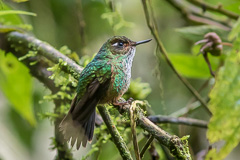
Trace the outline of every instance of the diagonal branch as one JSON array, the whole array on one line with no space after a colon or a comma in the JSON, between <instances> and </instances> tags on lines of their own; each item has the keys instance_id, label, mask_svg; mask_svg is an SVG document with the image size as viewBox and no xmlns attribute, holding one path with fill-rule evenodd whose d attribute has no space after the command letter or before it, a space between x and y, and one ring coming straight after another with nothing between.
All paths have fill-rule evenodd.
<instances>
[{"instance_id":1,"label":"diagonal branch","mask_svg":"<svg viewBox=\"0 0 240 160\"><path fill-rule=\"evenodd\" d=\"M113 141L115 144L120 153L120 154L124 160L132 160L132 158L129 150L126 145L126 144L118 131L116 127L111 119L110 115L107 109L106 110L106 106L98 106L99 113L100 113L110 133L112 137Z\"/></svg>"},{"instance_id":2,"label":"diagonal branch","mask_svg":"<svg viewBox=\"0 0 240 160\"><path fill-rule=\"evenodd\" d=\"M231 27L227 22L220 20L215 19L217 18L211 18L214 17L210 15L206 15L199 12L201 11L196 10L198 9L197 7L185 6L185 5L184 1L170 0L166 0L167 4L168 3L178 11L180 12L185 19L196 24L204 24L217 26L225 30L230 30L231 28Z\"/></svg>"},{"instance_id":3,"label":"diagonal branch","mask_svg":"<svg viewBox=\"0 0 240 160\"><path fill-rule=\"evenodd\" d=\"M150 134L150 138L149 138L144 146L141 151L140 156L142 159L143 157L145 152L151 144L154 139L155 138L151 135Z\"/></svg>"},{"instance_id":4,"label":"diagonal branch","mask_svg":"<svg viewBox=\"0 0 240 160\"><path fill-rule=\"evenodd\" d=\"M84 69L77 64L71 59L61 53L53 47L48 44L45 42L39 40L34 37L27 34L22 33L18 32L10 32L7 37L8 37L7 41L12 44L10 47L16 50L24 50L26 51L25 54L27 53L26 49L27 50L37 51L38 53L39 54L46 58L50 60L54 63L59 63L60 59L66 63L66 70L67 70L71 72L79 73ZM77 75L73 75L76 77L77 77Z\"/></svg>"},{"instance_id":5,"label":"diagonal branch","mask_svg":"<svg viewBox=\"0 0 240 160\"><path fill-rule=\"evenodd\" d=\"M165 116L161 115L158 115L154 116L148 116L149 120L153 122L154 123L165 123L182 124L192 126L194 126L203 128L207 128L208 122L207 122L203 120L193 119L194 118L178 117L180 118Z\"/></svg>"},{"instance_id":6,"label":"diagonal branch","mask_svg":"<svg viewBox=\"0 0 240 160\"><path fill-rule=\"evenodd\" d=\"M173 155L177 157L175 158L189 160L191 159L188 148L186 143L178 137L174 135L170 135L170 134L163 130L152 122L146 117L145 116L144 111L138 106L141 105L144 109L144 105L146 108L147 104L141 101L135 101L131 104L133 105L137 105L133 107L135 107L136 117L137 126L139 126L143 129L145 130L157 139L160 143L168 148L172 154ZM114 106L119 110L120 114L123 111L129 114L128 115L130 118L130 110L131 106L128 104L126 105L125 105L120 108L118 106Z\"/></svg>"},{"instance_id":7,"label":"diagonal branch","mask_svg":"<svg viewBox=\"0 0 240 160\"><path fill-rule=\"evenodd\" d=\"M233 19L237 20L239 17L239 15L233 12L223 9L224 8L220 5L216 6L208 4L202 1L196 0L186 0L189 2L206 10L208 10L216 12L226 16Z\"/></svg>"}]
</instances>

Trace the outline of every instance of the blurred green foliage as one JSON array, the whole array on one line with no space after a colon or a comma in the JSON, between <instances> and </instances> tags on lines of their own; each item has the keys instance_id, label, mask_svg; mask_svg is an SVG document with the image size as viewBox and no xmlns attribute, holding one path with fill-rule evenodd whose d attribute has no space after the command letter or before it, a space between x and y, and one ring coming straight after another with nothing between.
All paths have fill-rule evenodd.
<instances>
[{"instance_id":1,"label":"blurred green foliage","mask_svg":"<svg viewBox=\"0 0 240 160\"><path fill-rule=\"evenodd\" d=\"M33 110L32 101L32 79L29 73L29 70L11 54L9 53L6 54L2 51L0 51L0 72L1 76L0 83L0 87L3 92L10 102L16 111L32 125L34 126L36 125L36 121ZM2 10L0 12L0 22L5 24L8 25L16 25L20 27L21 27L22 22L18 14L24 14L26 15L37 16L33 13L22 11L12 10L8 7L6 5L2 4L1 6ZM7 29L5 30L1 30L2 33L7 32L12 29Z\"/></svg>"},{"instance_id":2,"label":"blurred green foliage","mask_svg":"<svg viewBox=\"0 0 240 160\"><path fill-rule=\"evenodd\" d=\"M173 64L177 70L182 76L190 78L206 79L211 77L208 66L203 57L201 54L197 56L195 55L176 53L174 54L169 54L169 58L170 58ZM209 56L210 58L211 65L214 71L218 68L219 64L219 58L213 57L214 56Z\"/></svg>"},{"instance_id":3,"label":"blurred green foliage","mask_svg":"<svg viewBox=\"0 0 240 160\"><path fill-rule=\"evenodd\" d=\"M240 89L239 91L240 83L240 69L239 71L240 66L239 62L240 62L239 52L240 48L240 39L238 35L234 43L234 48L228 56L225 61L225 65L219 70L215 85L209 95L210 97L209 107L213 115L210 120L209 127L207 134L209 140L211 144L224 140L225 142L218 152L214 147L208 154L206 159L223 159L239 144L240 140L240 118L239 120L240 114Z\"/></svg>"},{"instance_id":4,"label":"blurred green foliage","mask_svg":"<svg viewBox=\"0 0 240 160\"><path fill-rule=\"evenodd\" d=\"M221 28L214 26L206 25L202 25L200 26L190 26L176 29L177 34L178 33L185 38L191 40L192 42L196 42L202 39L203 39L203 35L204 35L210 32L214 32L218 34L221 38L223 41L227 41L227 39L228 31L225 30Z\"/></svg>"},{"instance_id":5,"label":"blurred green foliage","mask_svg":"<svg viewBox=\"0 0 240 160\"><path fill-rule=\"evenodd\" d=\"M16 57L11 54L10 53L5 56L4 52L1 51L0 54L0 87L3 92L10 102L16 111L32 125L36 125L36 122L33 110L32 103L32 79L27 68L21 63L16 59Z\"/></svg>"},{"instance_id":6,"label":"blurred green foliage","mask_svg":"<svg viewBox=\"0 0 240 160\"><path fill-rule=\"evenodd\" d=\"M132 79L129 87L128 91L125 93L124 98L129 99L127 98L132 98L138 100L142 100L146 99L147 96L151 93L151 89L149 83L143 82L142 83L141 78L136 78L138 79Z\"/></svg>"}]
</instances>

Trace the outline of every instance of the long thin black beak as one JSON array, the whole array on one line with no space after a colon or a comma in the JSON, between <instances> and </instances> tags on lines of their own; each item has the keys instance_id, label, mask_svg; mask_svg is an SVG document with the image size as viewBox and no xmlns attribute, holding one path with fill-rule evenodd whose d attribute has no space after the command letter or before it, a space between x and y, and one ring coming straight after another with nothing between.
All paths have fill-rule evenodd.
<instances>
[{"instance_id":1,"label":"long thin black beak","mask_svg":"<svg viewBox=\"0 0 240 160\"><path fill-rule=\"evenodd\" d=\"M136 42L135 46L136 46L140 44L146 43L151 41L153 39L146 39L148 40L144 40Z\"/></svg>"}]
</instances>

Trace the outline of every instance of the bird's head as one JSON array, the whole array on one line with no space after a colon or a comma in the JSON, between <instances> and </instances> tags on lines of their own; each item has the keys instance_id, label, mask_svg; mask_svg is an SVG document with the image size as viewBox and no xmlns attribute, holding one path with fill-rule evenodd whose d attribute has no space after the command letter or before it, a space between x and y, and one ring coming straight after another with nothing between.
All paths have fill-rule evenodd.
<instances>
[{"instance_id":1,"label":"bird's head","mask_svg":"<svg viewBox=\"0 0 240 160\"><path fill-rule=\"evenodd\" d=\"M106 55L108 58L118 56L127 56L131 55L135 53L136 46L140 44L146 43L152 40L150 39L136 42L131 40L124 36L115 36L107 40L107 42L105 42L98 53L99 54L101 55L102 54Z\"/></svg>"}]
</instances>

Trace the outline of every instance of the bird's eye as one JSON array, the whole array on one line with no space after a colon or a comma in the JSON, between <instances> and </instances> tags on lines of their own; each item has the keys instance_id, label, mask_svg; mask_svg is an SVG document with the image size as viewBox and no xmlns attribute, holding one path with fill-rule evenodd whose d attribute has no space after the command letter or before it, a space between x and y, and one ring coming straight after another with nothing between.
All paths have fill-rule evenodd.
<instances>
[{"instance_id":1,"label":"bird's eye","mask_svg":"<svg viewBox=\"0 0 240 160\"><path fill-rule=\"evenodd\" d=\"M121 47L125 44L122 42L118 42L118 46L122 46Z\"/></svg>"},{"instance_id":2,"label":"bird's eye","mask_svg":"<svg viewBox=\"0 0 240 160\"><path fill-rule=\"evenodd\" d=\"M117 42L113 44L112 45L112 46L123 47L124 46L124 42Z\"/></svg>"}]
</instances>

